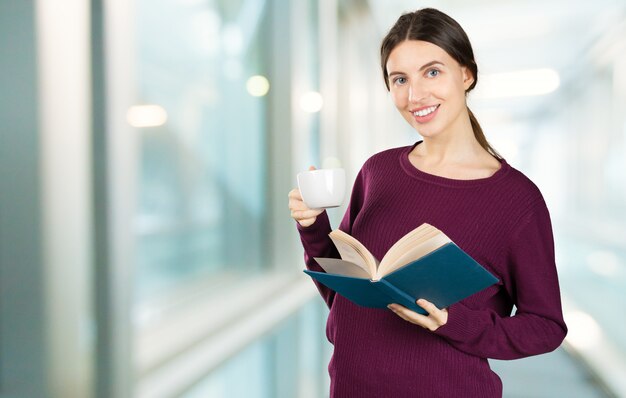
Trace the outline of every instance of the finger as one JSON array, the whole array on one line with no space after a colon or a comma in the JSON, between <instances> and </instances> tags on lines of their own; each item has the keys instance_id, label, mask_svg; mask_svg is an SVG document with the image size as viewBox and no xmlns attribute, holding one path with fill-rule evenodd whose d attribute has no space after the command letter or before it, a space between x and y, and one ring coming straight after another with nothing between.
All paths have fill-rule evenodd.
<instances>
[{"instance_id":1,"label":"finger","mask_svg":"<svg viewBox=\"0 0 626 398\"><path fill-rule=\"evenodd\" d=\"M439 325L436 324L435 321L427 316L414 312L403 306L396 304L392 304L390 307L395 313L403 319L407 321L415 324L427 329L432 330L436 329Z\"/></svg>"},{"instance_id":2,"label":"finger","mask_svg":"<svg viewBox=\"0 0 626 398\"><path fill-rule=\"evenodd\" d=\"M440 310L432 303L424 299L418 299L419 300L416 300L417 305L418 305L428 312L428 314L433 315L437 314Z\"/></svg>"},{"instance_id":3,"label":"finger","mask_svg":"<svg viewBox=\"0 0 626 398\"><path fill-rule=\"evenodd\" d=\"M294 210L295 216L302 218L312 218L316 217L325 210L323 209L308 209L308 208L304 210Z\"/></svg>"},{"instance_id":4,"label":"finger","mask_svg":"<svg viewBox=\"0 0 626 398\"><path fill-rule=\"evenodd\" d=\"M292 199L302 200L302 197L299 189L297 188L295 188L291 190L288 195L289 198Z\"/></svg>"},{"instance_id":5,"label":"finger","mask_svg":"<svg viewBox=\"0 0 626 398\"><path fill-rule=\"evenodd\" d=\"M308 167L310 168L308 169L309 171L316 170L316 167L312 165Z\"/></svg>"},{"instance_id":6,"label":"finger","mask_svg":"<svg viewBox=\"0 0 626 398\"><path fill-rule=\"evenodd\" d=\"M317 210L310 209L306 210L292 210L291 213L292 217L297 219L301 219L312 218L316 217L324 210Z\"/></svg>"},{"instance_id":7,"label":"finger","mask_svg":"<svg viewBox=\"0 0 626 398\"><path fill-rule=\"evenodd\" d=\"M447 313L444 313L444 310L439 309L436 305L424 299L419 299L415 302L426 311L429 315L429 317L435 320L438 326L445 324L447 320Z\"/></svg>"},{"instance_id":8,"label":"finger","mask_svg":"<svg viewBox=\"0 0 626 398\"><path fill-rule=\"evenodd\" d=\"M310 219L305 219L297 220L298 223L303 227L308 227L314 224L316 220L315 218L308 218Z\"/></svg>"},{"instance_id":9,"label":"finger","mask_svg":"<svg viewBox=\"0 0 626 398\"><path fill-rule=\"evenodd\" d=\"M303 201L295 199L291 199L290 198L288 206L290 208L288 209L301 211L302 210L310 210Z\"/></svg>"},{"instance_id":10,"label":"finger","mask_svg":"<svg viewBox=\"0 0 626 398\"><path fill-rule=\"evenodd\" d=\"M388 307L390 310L403 319L407 321L409 321L409 320L403 312L402 309L403 307L397 304L392 304L388 305Z\"/></svg>"}]
</instances>

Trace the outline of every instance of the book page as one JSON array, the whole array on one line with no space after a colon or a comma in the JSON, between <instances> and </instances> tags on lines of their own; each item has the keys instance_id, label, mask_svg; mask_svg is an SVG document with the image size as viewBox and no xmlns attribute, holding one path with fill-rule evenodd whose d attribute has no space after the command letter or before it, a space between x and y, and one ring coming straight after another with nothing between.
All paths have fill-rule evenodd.
<instances>
[{"instance_id":1,"label":"book page","mask_svg":"<svg viewBox=\"0 0 626 398\"><path fill-rule=\"evenodd\" d=\"M441 231L427 224L422 224L421 226L410 232L399 240L390 248L382 259L381 263L387 264L396 262L398 258L403 256L408 249L432 238L438 234L441 234ZM384 264L383 268L387 266Z\"/></svg>"},{"instance_id":2,"label":"book page","mask_svg":"<svg viewBox=\"0 0 626 398\"><path fill-rule=\"evenodd\" d=\"M364 245L355 238L340 230L334 230L329 235L338 250L340 255L343 260L353 263L367 271L371 278L375 276L378 265L378 260L366 249Z\"/></svg>"},{"instance_id":3,"label":"book page","mask_svg":"<svg viewBox=\"0 0 626 398\"><path fill-rule=\"evenodd\" d=\"M419 259L452 241L448 237L443 234L437 234L430 239L411 248L402 256L392 263L387 263L384 269L379 267L379 274L376 278L381 278L406 265Z\"/></svg>"},{"instance_id":4,"label":"book page","mask_svg":"<svg viewBox=\"0 0 626 398\"><path fill-rule=\"evenodd\" d=\"M370 279L371 277L367 270L355 264L344 260L332 258L314 258L319 265L329 274L335 274L354 277Z\"/></svg>"},{"instance_id":5,"label":"book page","mask_svg":"<svg viewBox=\"0 0 626 398\"><path fill-rule=\"evenodd\" d=\"M399 257L403 256L410 247L430 238L441 231L427 223L424 223L406 234L391 246L381 260L382 268L385 269L388 263L394 263Z\"/></svg>"},{"instance_id":6,"label":"book page","mask_svg":"<svg viewBox=\"0 0 626 398\"><path fill-rule=\"evenodd\" d=\"M425 223L408 233L394 244L388 251L383 258L374 279L379 279L386 275L403 266L420 258L438 248L451 241L445 234L431 225Z\"/></svg>"}]
</instances>

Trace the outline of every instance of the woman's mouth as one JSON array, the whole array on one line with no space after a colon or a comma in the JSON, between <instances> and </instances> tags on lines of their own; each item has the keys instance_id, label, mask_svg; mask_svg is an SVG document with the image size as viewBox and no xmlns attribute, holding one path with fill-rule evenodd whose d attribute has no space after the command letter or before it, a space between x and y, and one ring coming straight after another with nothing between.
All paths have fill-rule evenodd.
<instances>
[{"instance_id":1,"label":"woman's mouth","mask_svg":"<svg viewBox=\"0 0 626 398\"><path fill-rule=\"evenodd\" d=\"M417 111L413 111L412 113L415 119L418 123L425 123L433 119L436 115L440 106L440 104L436 105L434 105L430 107L424 108L421 109Z\"/></svg>"}]
</instances>

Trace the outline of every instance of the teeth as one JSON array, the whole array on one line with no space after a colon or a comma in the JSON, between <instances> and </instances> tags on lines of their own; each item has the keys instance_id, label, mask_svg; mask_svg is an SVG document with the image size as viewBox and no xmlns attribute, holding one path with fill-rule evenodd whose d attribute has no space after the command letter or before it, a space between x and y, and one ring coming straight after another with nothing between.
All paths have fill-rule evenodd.
<instances>
[{"instance_id":1,"label":"teeth","mask_svg":"<svg viewBox=\"0 0 626 398\"><path fill-rule=\"evenodd\" d=\"M427 115L431 113L438 108L436 107L438 106L433 106L429 108L428 108L415 112L414 113L415 116L419 116L422 117Z\"/></svg>"}]
</instances>

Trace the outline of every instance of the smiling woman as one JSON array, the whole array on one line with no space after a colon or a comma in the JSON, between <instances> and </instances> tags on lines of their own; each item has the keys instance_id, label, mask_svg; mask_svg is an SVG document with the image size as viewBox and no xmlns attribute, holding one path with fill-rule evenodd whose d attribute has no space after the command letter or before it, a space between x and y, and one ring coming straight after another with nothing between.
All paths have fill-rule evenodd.
<instances>
[{"instance_id":1,"label":"smiling woman","mask_svg":"<svg viewBox=\"0 0 626 398\"><path fill-rule=\"evenodd\" d=\"M428 315L422 315L398 304L390 304L389 310L361 307L321 284L316 285L330 309L326 334L335 347L329 368L331 379L331 397L431 396L502 397L502 381L490 368L487 358L514 359L550 352L560 345L568 331L562 314L550 216L541 192L530 179L514 168L489 145L481 128L466 104L466 94L476 86L477 67L467 35L455 20L437 10L427 8L401 16L381 43L381 63L385 83L395 106L402 116L424 139L412 145L385 150L370 157L357 175L349 205L338 228L362 242L378 260L408 231L423 223L429 223L445 233L472 257L499 278L499 283L446 308L437 308L424 296L415 301ZM325 211L313 213L302 201L297 190L291 190L289 205L303 244L307 269L324 272L314 258L340 256L329 237L330 221ZM371 383L382 375L393 375L393 382Z\"/></svg>"}]
</instances>

